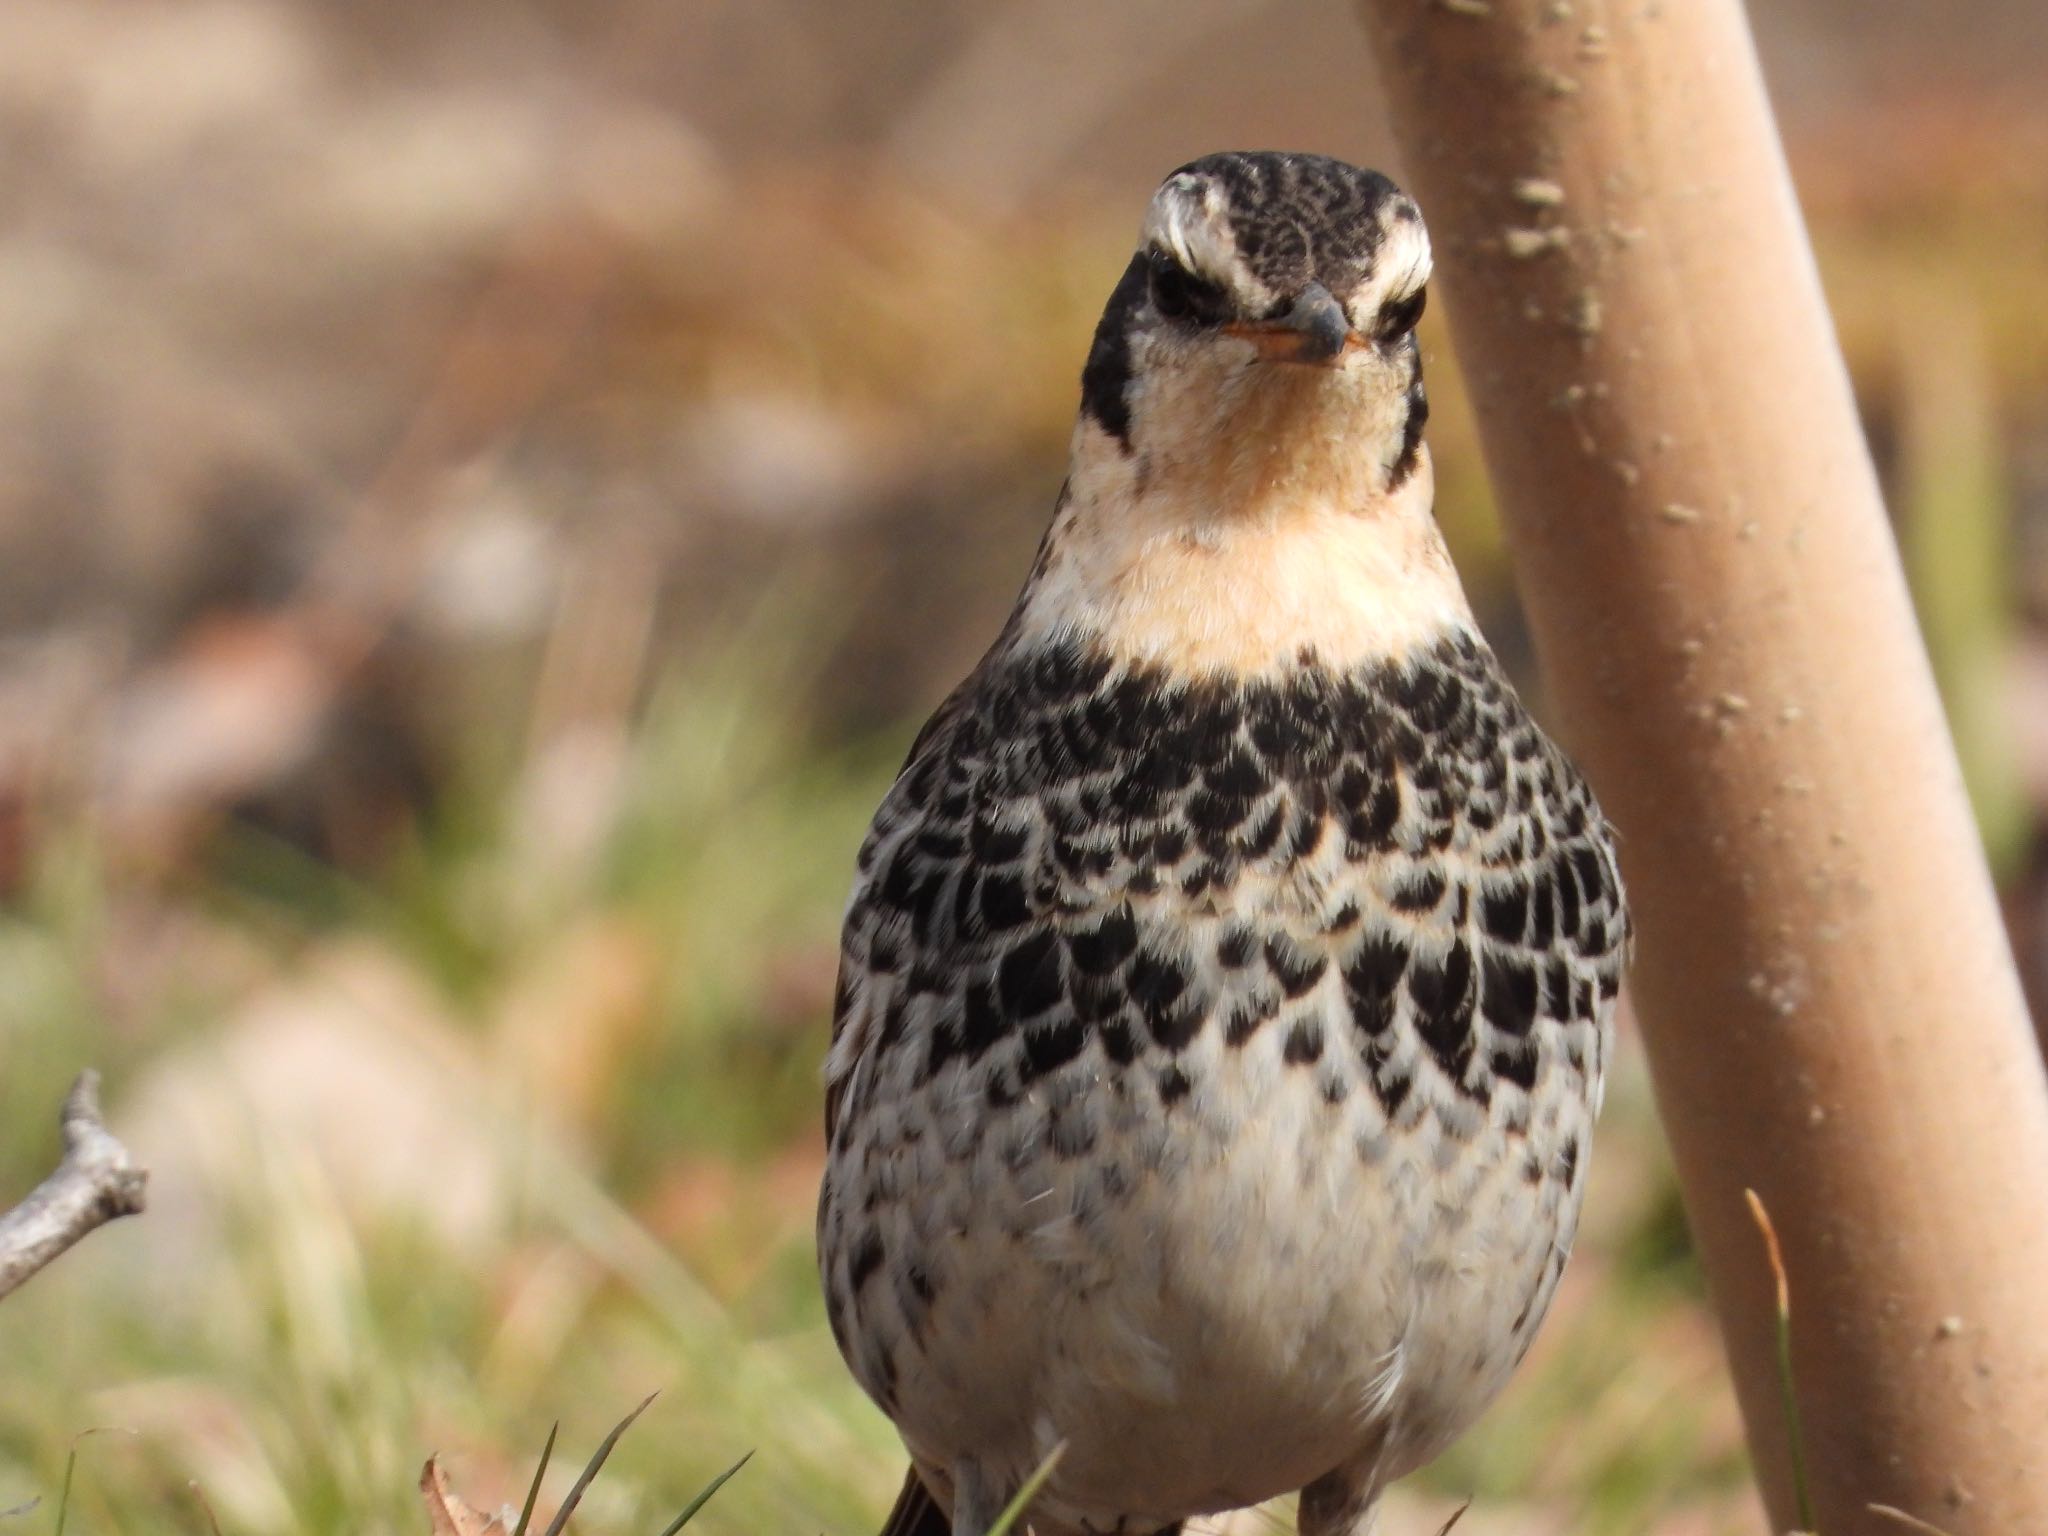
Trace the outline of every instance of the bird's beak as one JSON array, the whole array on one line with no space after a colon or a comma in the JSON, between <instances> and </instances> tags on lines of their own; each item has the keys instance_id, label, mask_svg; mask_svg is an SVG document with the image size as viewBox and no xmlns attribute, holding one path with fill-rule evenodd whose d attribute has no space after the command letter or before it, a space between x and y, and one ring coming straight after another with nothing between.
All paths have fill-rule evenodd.
<instances>
[{"instance_id":1,"label":"bird's beak","mask_svg":"<svg viewBox=\"0 0 2048 1536\"><path fill-rule=\"evenodd\" d=\"M1228 333L1250 342L1264 360L1335 367L1340 364L1348 345L1355 340L1344 308L1322 284L1310 283L1287 313L1265 321L1228 323L1222 328Z\"/></svg>"}]
</instances>

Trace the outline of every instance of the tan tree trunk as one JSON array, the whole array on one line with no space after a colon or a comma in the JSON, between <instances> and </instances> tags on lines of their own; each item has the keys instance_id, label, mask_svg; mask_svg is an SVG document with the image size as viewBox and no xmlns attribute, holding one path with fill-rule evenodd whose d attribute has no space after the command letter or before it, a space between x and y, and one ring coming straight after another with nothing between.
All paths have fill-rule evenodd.
<instances>
[{"instance_id":1,"label":"tan tree trunk","mask_svg":"<svg viewBox=\"0 0 2048 1536\"><path fill-rule=\"evenodd\" d=\"M2048 1091L1738 0L1359 0L1410 181L1435 234L1444 295L1543 662L1566 729L1619 829L1640 932L1634 988L1658 1091L1776 1527L1794 1524L1786 1432L1773 1363L1771 1283L1741 1192L1754 1185L1777 1220L1792 1284L1796 1368L1821 1530L1828 1536L1906 1529L1869 1506L1891 1504L1958 1536L2048 1534Z\"/></svg>"}]
</instances>

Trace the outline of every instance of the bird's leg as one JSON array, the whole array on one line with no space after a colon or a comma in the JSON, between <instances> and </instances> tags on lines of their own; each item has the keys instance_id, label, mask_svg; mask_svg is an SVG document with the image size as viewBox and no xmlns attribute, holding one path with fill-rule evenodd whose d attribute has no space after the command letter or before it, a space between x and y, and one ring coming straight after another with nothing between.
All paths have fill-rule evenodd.
<instances>
[{"instance_id":1,"label":"bird's leg","mask_svg":"<svg viewBox=\"0 0 2048 1536\"><path fill-rule=\"evenodd\" d=\"M1301 1492L1297 1512L1297 1536L1371 1536L1376 1527L1380 1485L1377 1455L1362 1464L1340 1467L1306 1486Z\"/></svg>"},{"instance_id":2,"label":"bird's leg","mask_svg":"<svg viewBox=\"0 0 2048 1536\"><path fill-rule=\"evenodd\" d=\"M953 1468L952 1479L954 1485L952 1536L986 1536L1008 1503L1012 1495L995 1482L981 1465L964 1461Z\"/></svg>"}]
</instances>

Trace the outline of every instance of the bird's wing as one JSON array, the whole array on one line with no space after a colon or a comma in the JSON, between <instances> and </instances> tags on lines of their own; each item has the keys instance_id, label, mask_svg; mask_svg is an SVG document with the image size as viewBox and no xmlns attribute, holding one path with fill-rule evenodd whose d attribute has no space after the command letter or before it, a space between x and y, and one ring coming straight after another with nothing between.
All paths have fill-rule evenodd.
<instances>
[{"instance_id":1,"label":"bird's wing","mask_svg":"<svg viewBox=\"0 0 2048 1536\"><path fill-rule=\"evenodd\" d=\"M979 667L950 694L923 726L863 841L845 923L835 997L831 1045L826 1067L825 1127L828 1145L832 1141L847 1088L867 1057L868 1022L883 1003L871 961L871 931L882 918L868 897L884 874L884 852L920 823L957 724L971 711L983 669Z\"/></svg>"}]
</instances>

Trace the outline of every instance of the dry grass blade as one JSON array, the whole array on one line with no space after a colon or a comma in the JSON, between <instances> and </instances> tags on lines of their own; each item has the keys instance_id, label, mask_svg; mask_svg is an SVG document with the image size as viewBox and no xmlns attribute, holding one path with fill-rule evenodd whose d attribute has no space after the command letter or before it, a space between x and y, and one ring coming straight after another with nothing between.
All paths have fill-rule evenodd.
<instances>
[{"instance_id":1,"label":"dry grass blade","mask_svg":"<svg viewBox=\"0 0 2048 1536\"><path fill-rule=\"evenodd\" d=\"M573 1485L565 1500L546 1529L544 1536L560 1536L584 1494L624 1433L655 1399L658 1393L651 1393L613 1428L604 1439Z\"/></svg>"},{"instance_id":2,"label":"dry grass blade","mask_svg":"<svg viewBox=\"0 0 2048 1536\"><path fill-rule=\"evenodd\" d=\"M1766 1245L1767 1259L1774 1277L1776 1292L1776 1310L1780 1318L1789 1319L1789 1284L1779 1242L1767 1210L1758 1194L1752 1189L1745 1189L1745 1198Z\"/></svg>"},{"instance_id":3,"label":"dry grass blade","mask_svg":"<svg viewBox=\"0 0 2048 1536\"><path fill-rule=\"evenodd\" d=\"M1470 1508L1472 1502L1469 1498L1454 1510L1439 1529L1436 1536L1449 1536L1452 1531L1461 1521Z\"/></svg>"},{"instance_id":4,"label":"dry grass blade","mask_svg":"<svg viewBox=\"0 0 2048 1536\"><path fill-rule=\"evenodd\" d=\"M1776 1355L1781 1397L1786 1420L1795 1500L1801 1531L1811 1533L1816 1527L1803 1450L1803 1435L1793 1373L1789 1281L1776 1232L1762 1200L1752 1188L1743 1191L1753 1217L1763 1237L1776 1288Z\"/></svg>"},{"instance_id":5,"label":"dry grass blade","mask_svg":"<svg viewBox=\"0 0 2048 1536\"><path fill-rule=\"evenodd\" d=\"M6 1510L0 1510L0 1521L19 1517L31 1513L40 1506L41 1498L33 1498L25 1503Z\"/></svg>"},{"instance_id":6,"label":"dry grass blade","mask_svg":"<svg viewBox=\"0 0 2048 1536\"><path fill-rule=\"evenodd\" d=\"M207 1529L215 1536L221 1536L219 1522L210 1504L198 1482L194 1480L187 1483L188 1490L199 1507L206 1520Z\"/></svg>"},{"instance_id":7,"label":"dry grass blade","mask_svg":"<svg viewBox=\"0 0 2048 1536\"><path fill-rule=\"evenodd\" d=\"M55 1522L55 1536L63 1536L68 1512L68 1508L77 1459L77 1450L75 1440L67 1455L65 1470Z\"/></svg>"},{"instance_id":8,"label":"dry grass blade","mask_svg":"<svg viewBox=\"0 0 2048 1536\"><path fill-rule=\"evenodd\" d=\"M730 1467L706 1485L663 1532L660 1536L674 1536L696 1515L712 1496L750 1460L755 1451L750 1450Z\"/></svg>"},{"instance_id":9,"label":"dry grass blade","mask_svg":"<svg viewBox=\"0 0 2048 1536\"><path fill-rule=\"evenodd\" d=\"M1065 1446L1064 1441L1053 1449L1003 1510L989 1532L987 1536L1007 1536L1021 1519L1031 1503L1057 1466L1064 1454Z\"/></svg>"},{"instance_id":10,"label":"dry grass blade","mask_svg":"<svg viewBox=\"0 0 2048 1536\"><path fill-rule=\"evenodd\" d=\"M1890 1520L1909 1530L1921 1533L1925 1536L1949 1536L1949 1533L1934 1524L1893 1506L1872 1502L1867 1507L1870 1512Z\"/></svg>"},{"instance_id":11,"label":"dry grass blade","mask_svg":"<svg viewBox=\"0 0 2048 1536\"><path fill-rule=\"evenodd\" d=\"M107 1434L134 1435L135 1431L119 1426L95 1426L80 1431L73 1436L67 1453L64 1477L55 1519L55 1536L62 1536L68 1517L68 1508L78 1457L78 1447L81 1442L93 1436ZM22 1509L34 1508L37 1500ZM23 1510L5 1512L11 1515Z\"/></svg>"},{"instance_id":12,"label":"dry grass blade","mask_svg":"<svg viewBox=\"0 0 2048 1536\"><path fill-rule=\"evenodd\" d=\"M559 1420L551 1426L530 1484L512 1536L525 1536L529 1528L543 1478L549 1464L559 1431Z\"/></svg>"}]
</instances>

